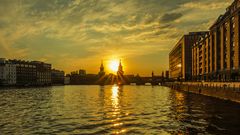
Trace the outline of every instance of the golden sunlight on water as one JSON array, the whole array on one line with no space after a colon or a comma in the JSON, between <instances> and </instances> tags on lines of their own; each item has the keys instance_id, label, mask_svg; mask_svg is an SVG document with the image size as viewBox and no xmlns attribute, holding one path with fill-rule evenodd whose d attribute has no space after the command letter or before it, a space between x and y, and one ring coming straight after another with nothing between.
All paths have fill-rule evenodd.
<instances>
[{"instance_id":1,"label":"golden sunlight on water","mask_svg":"<svg viewBox=\"0 0 240 135\"><path fill-rule=\"evenodd\" d=\"M174 99L176 100L172 100L176 103L173 103L177 106L173 106L173 109L175 113L175 119L179 120L177 121L181 121L188 118L184 117L186 116L181 114L184 114L186 110L185 103L185 97L183 93L176 91L174 91L175 98Z\"/></svg>"},{"instance_id":2,"label":"golden sunlight on water","mask_svg":"<svg viewBox=\"0 0 240 135\"><path fill-rule=\"evenodd\" d=\"M112 104L114 109L118 109L118 108L119 100L118 102L119 99L118 98L119 86L115 85L112 87Z\"/></svg>"},{"instance_id":3,"label":"golden sunlight on water","mask_svg":"<svg viewBox=\"0 0 240 135\"><path fill-rule=\"evenodd\" d=\"M61 86L41 88L14 89L8 90L0 90L0 135L19 133L17 134L81 134L79 135L91 134L164 134L162 135L171 134L239 134L239 130L240 108L239 104L235 104L216 99L198 95L186 93L159 86L155 87L147 86Z\"/></svg>"},{"instance_id":4,"label":"golden sunlight on water","mask_svg":"<svg viewBox=\"0 0 240 135\"><path fill-rule=\"evenodd\" d=\"M112 111L113 111L112 116L112 117L116 118L112 121L114 122L112 126L117 129L116 130L112 132L115 134L120 134L126 132L126 131L127 130L120 127L124 125L122 124L124 123L120 122L119 123L120 117L119 118L121 111L119 105L119 91L121 87L116 85L114 85L111 90L112 92L111 100L112 102L112 108L113 106Z\"/></svg>"},{"instance_id":5,"label":"golden sunlight on water","mask_svg":"<svg viewBox=\"0 0 240 135\"><path fill-rule=\"evenodd\" d=\"M182 113L184 110L184 106L185 102L184 104L185 100L184 102L185 98L183 94L184 93L176 92L176 93L176 99L175 97L176 101L176 104L179 106L176 107L176 111L180 113Z\"/></svg>"}]
</instances>

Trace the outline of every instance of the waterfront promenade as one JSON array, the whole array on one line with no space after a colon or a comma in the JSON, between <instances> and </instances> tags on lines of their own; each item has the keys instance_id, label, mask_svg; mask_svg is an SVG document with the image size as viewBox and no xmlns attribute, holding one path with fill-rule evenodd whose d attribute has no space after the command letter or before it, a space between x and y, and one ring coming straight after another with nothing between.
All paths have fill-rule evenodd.
<instances>
[{"instance_id":1,"label":"waterfront promenade","mask_svg":"<svg viewBox=\"0 0 240 135\"><path fill-rule=\"evenodd\" d=\"M164 86L170 87L176 90L181 90L193 93L200 94L204 95L218 98L226 100L228 100L240 103L240 82L166 82L168 83L164 83Z\"/></svg>"},{"instance_id":2,"label":"waterfront promenade","mask_svg":"<svg viewBox=\"0 0 240 135\"><path fill-rule=\"evenodd\" d=\"M192 86L205 87L215 87L220 88L231 89L235 89L233 88L238 89L240 89L240 82L173 82L176 84L188 85Z\"/></svg>"}]
</instances>

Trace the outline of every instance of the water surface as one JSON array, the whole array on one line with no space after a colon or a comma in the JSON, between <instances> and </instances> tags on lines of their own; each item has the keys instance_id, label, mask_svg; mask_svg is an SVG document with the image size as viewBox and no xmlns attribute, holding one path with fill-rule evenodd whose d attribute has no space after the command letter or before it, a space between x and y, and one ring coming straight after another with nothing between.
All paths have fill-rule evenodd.
<instances>
[{"instance_id":1,"label":"water surface","mask_svg":"<svg viewBox=\"0 0 240 135\"><path fill-rule=\"evenodd\" d=\"M88 134L175 134L195 134L199 133L206 134L236 134L240 133L240 105L235 103L199 95L185 93L180 91L176 91L165 87L137 86L125 86L121 87L115 86L57 86L55 87L16 89L0 89L0 133L3 134Z\"/></svg>"}]
</instances>

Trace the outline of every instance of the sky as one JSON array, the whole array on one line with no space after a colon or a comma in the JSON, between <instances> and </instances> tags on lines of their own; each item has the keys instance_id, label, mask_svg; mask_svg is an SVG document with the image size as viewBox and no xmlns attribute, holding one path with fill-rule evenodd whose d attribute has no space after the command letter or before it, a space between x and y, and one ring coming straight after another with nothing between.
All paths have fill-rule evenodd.
<instances>
[{"instance_id":1,"label":"sky","mask_svg":"<svg viewBox=\"0 0 240 135\"><path fill-rule=\"evenodd\" d=\"M157 75L168 69L168 55L170 51L183 34L193 31L204 31L208 29L218 17L219 15L224 13L226 8L231 4L232 0L0 0L0 57L11 59L38 60L51 63L53 68L61 69L68 73L75 70L86 69L88 73L98 73L102 59L105 66L106 72L111 72L108 67L108 63L114 59L122 59L125 74L131 74L150 75L153 70Z\"/></svg>"}]
</instances>

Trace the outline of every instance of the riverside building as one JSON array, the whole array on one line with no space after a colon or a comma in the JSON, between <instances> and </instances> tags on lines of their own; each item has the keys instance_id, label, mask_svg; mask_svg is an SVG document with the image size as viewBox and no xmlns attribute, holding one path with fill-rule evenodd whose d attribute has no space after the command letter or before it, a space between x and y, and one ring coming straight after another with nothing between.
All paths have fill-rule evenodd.
<instances>
[{"instance_id":1,"label":"riverside building","mask_svg":"<svg viewBox=\"0 0 240 135\"><path fill-rule=\"evenodd\" d=\"M46 63L38 61L34 61L32 62L36 67L37 80L36 84L39 85L51 85L51 64Z\"/></svg>"},{"instance_id":2,"label":"riverside building","mask_svg":"<svg viewBox=\"0 0 240 135\"><path fill-rule=\"evenodd\" d=\"M240 30L239 25L240 21L240 0L235 0L226 10L224 14L219 16L215 23L210 27L210 32L203 37L198 40L194 45L192 49L192 58L193 56L192 63L193 63L192 68L192 72L193 80L218 81L240 81L240 52L239 54L240 48L239 43L240 33L239 35Z\"/></svg>"},{"instance_id":3,"label":"riverside building","mask_svg":"<svg viewBox=\"0 0 240 135\"><path fill-rule=\"evenodd\" d=\"M53 69L52 68L51 74L52 84L62 84L63 86L64 82L64 78L65 80L64 75L65 75L64 71Z\"/></svg>"},{"instance_id":4,"label":"riverside building","mask_svg":"<svg viewBox=\"0 0 240 135\"><path fill-rule=\"evenodd\" d=\"M15 85L16 83L16 65L11 63L12 62L8 62L6 59L2 58L0 60L0 85Z\"/></svg>"},{"instance_id":5,"label":"riverside building","mask_svg":"<svg viewBox=\"0 0 240 135\"><path fill-rule=\"evenodd\" d=\"M36 85L37 83L37 72L36 65L28 61L18 60L8 60L10 63L11 61L11 63L16 65L16 85Z\"/></svg>"},{"instance_id":6,"label":"riverside building","mask_svg":"<svg viewBox=\"0 0 240 135\"><path fill-rule=\"evenodd\" d=\"M169 67L170 77L171 79L180 80L191 80L192 70L192 47L193 45L199 38L207 33L206 31L201 31L203 32L191 32L188 34L183 36L174 47L169 54Z\"/></svg>"},{"instance_id":7,"label":"riverside building","mask_svg":"<svg viewBox=\"0 0 240 135\"><path fill-rule=\"evenodd\" d=\"M15 60L11 60L3 58L0 58L0 86L3 85L10 85L27 86L31 86L35 85L44 86L51 85L52 83L57 84L64 84L64 71L57 70L53 69L52 71L51 67L52 68L51 64L39 61L33 61Z\"/></svg>"}]
</instances>

